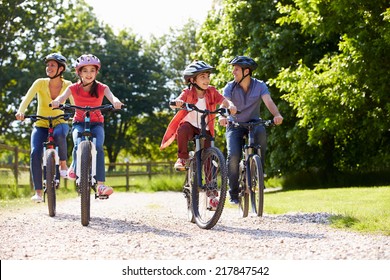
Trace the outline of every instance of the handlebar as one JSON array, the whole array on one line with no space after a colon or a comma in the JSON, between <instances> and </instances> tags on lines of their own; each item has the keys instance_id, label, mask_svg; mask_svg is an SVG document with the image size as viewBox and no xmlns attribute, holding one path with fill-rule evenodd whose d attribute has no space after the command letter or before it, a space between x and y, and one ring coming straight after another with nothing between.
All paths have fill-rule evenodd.
<instances>
[{"instance_id":1,"label":"handlebar","mask_svg":"<svg viewBox=\"0 0 390 280\"><path fill-rule=\"evenodd\" d=\"M60 104L58 108L59 109L66 111L67 110L71 110L73 111L77 109L77 110L81 110L87 112L98 110L103 111L111 111L116 110L112 104L108 104L97 106L80 106L68 104ZM122 108L127 107L124 105L122 105Z\"/></svg>"},{"instance_id":2,"label":"handlebar","mask_svg":"<svg viewBox=\"0 0 390 280\"><path fill-rule=\"evenodd\" d=\"M255 120L247 122L231 122L232 125L236 127L240 127L239 126L247 128L252 127L258 126L259 125L263 125L266 127L275 126L274 122L271 118L271 120L267 120L257 119L259 120Z\"/></svg>"},{"instance_id":3,"label":"handlebar","mask_svg":"<svg viewBox=\"0 0 390 280\"><path fill-rule=\"evenodd\" d=\"M184 102L181 108L182 109L189 111L193 111L192 110L196 111L205 115L212 114L219 114L225 117L229 116L231 113L229 109L227 108L223 108L221 107L215 110L216 111L203 110L199 109L195 104L192 104ZM176 106L176 101L170 101L169 104L171 106Z\"/></svg>"},{"instance_id":4,"label":"handlebar","mask_svg":"<svg viewBox=\"0 0 390 280\"><path fill-rule=\"evenodd\" d=\"M61 118L67 121L68 120L70 119L71 115L70 113L66 113L59 115L55 116L51 116L47 117L38 115L26 115L24 116L25 120L27 118L31 119L32 122L36 122L36 121L41 119L42 120L47 120L49 121L59 119Z\"/></svg>"}]
</instances>

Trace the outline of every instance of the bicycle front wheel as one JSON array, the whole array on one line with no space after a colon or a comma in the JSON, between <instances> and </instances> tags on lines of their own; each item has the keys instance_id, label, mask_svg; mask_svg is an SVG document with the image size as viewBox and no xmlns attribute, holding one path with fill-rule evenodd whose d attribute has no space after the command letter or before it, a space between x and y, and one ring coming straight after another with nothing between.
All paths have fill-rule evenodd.
<instances>
[{"instance_id":1,"label":"bicycle front wheel","mask_svg":"<svg viewBox=\"0 0 390 280\"><path fill-rule=\"evenodd\" d=\"M91 143L88 141L82 141L78 147L81 151L80 165L80 181L79 185L81 200L81 224L84 226L88 226L90 219L90 202L91 180Z\"/></svg>"},{"instance_id":2,"label":"bicycle front wheel","mask_svg":"<svg viewBox=\"0 0 390 280\"><path fill-rule=\"evenodd\" d=\"M55 156L55 152L56 151L52 150L47 153L46 160L46 172L45 176L46 182L46 192L48 204L48 208L49 214L50 217L54 217L56 214L56 184L55 179L56 181L55 174L56 176L55 169L56 171Z\"/></svg>"},{"instance_id":3,"label":"bicycle front wheel","mask_svg":"<svg viewBox=\"0 0 390 280\"><path fill-rule=\"evenodd\" d=\"M183 189L187 204L187 218L191 223L195 223L195 219L193 213L192 207L191 192L192 189L196 179L195 172L196 161L194 158L190 160L188 170L187 170L185 183Z\"/></svg>"},{"instance_id":4,"label":"bicycle front wheel","mask_svg":"<svg viewBox=\"0 0 390 280\"><path fill-rule=\"evenodd\" d=\"M263 216L264 200L264 177L263 170L260 157L258 155L254 155L249 159L250 183L250 193L252 208L253 213L257 214L257 216Z\"/></svg>"},{"instance_id":5,"label":"bicycle front wheel","mask_svg":"<svg viewBox=\"0 0 390 280\"><path fill-rule=\"evenodd\" d=\"M240 215L243 219L244 218L248 216L249 208L249 193L247 192L246 179L246 168L244 171L243 164L240 164L239 171L239 192L238 196L239 204L239 209Z\"/></svg>"},{"instance_id":6,"label":"bicycle front wheel","mask_svg":"<svg viewBox=\"0 0 390 280\"><path fill-rule=\"evenodd\" d=\"M214 147L212 147L202 150L201 163L197 163L197 167L196 172L201 172L201 177L205 184L204 184L196 179L192 189L192 206L196 224L201 228L206 229L212 229L218 221L222 213L224 206L226 197L227 175L227 169L224 156L220 150Z\"/></svg>"}]
</instances>

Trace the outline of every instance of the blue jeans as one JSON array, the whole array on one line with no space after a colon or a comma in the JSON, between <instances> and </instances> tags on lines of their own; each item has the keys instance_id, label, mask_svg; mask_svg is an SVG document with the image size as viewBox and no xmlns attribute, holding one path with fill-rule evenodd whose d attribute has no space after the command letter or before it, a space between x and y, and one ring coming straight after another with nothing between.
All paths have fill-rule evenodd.
<instances>
[{"instance_id":1,"label":"blue jeans","mask_svg":"<svg viewBox=\"0 0 390 280\"><path fill-rule=\"evenodd\" d=\"M103 123L91 123L90 129L92 134L96 139L97 158L96 161L96 180L103 182L105 181L105 174L104 149L103 144L104 146L105 135ZM77 142L78 138L78 133L84 131L84 123L74 123L73 126L72 131L73 143L74 141L73 156L72 166L76 171L77 154L77 150L78 146Z\"/></svg>"},{"instance_id":2,"label":"blue jeans","mask_svg":"<svg viewBox=\"0 0 390 280\"><path fill-rule=\"evenodd\" d=\"M43 186L42 166L43 148L43 143L47 141L48 133L48 128L36 127L34 126L32 131L31 138L30 168L34 187L35 190L42 190ZM54 129L53 135L55 143L58 147L58 151L59 157L61 161L67 161L67 144L66 137L69 131L69 124L58 124Z\"/></svg>"},{"instance_id":3,"label":"blue jeans","mask_svg":"<svg viewBox=\"0 0 390 280\"><path fill-rule=\"evenodd\" d=\"M236 127L229 125L226 132L227 148L227 161L228 173L229 185L230 189L229 192L231 198L237 198L238 194L238 190L239 168L239 163L242 157L242 148L245 143L243 137L248 134L248 129L241 127ZM267 146L266 135L266 130L264 126L260 125L255 127L254 131L254 135L255 143L261 146L261 158L264 171L264 164L265 154Z\"/></svg>"}]
</instances>

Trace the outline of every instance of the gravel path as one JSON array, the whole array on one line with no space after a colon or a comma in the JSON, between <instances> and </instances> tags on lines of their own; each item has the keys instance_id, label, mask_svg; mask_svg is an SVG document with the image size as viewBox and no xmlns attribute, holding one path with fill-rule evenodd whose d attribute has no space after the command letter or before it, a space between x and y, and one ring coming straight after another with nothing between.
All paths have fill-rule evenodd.
<instances>
[{"instance_id":1,"label":"gravel path","mask_svg":"<svg viewBox=\"0 0 390 280\"><path fill-rule=\"evenodd\" d=\"M43 203L10 211L1 207L0 260L101 260L105 259L120 260L132 259L165 260L188 260L192 259L205 260L211 259L220 260L230 259L297 260L390 260L390 236L364 235L331 228L327 223L328 214L324 213L309 214L299 213L291 213L283 215L266 215L261 218L251 216L244 219L238 217L238 210L229 206L225 208L221 218L217 225L212 230L203 230L186 220L185 199L181 193L171 192L160 192L156 193L115 193L107 200L91 200L91 224L87 227L83 227L80 222L80 202L78 198L57 202L57 217L49 218L47 210L47 205Z\"/></svg>"}]
</instances>

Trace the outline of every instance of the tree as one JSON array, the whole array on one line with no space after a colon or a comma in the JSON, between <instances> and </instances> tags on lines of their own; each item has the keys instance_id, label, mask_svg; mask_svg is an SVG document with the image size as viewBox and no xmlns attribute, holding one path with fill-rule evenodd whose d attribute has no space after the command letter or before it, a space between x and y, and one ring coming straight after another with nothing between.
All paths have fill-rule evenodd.
<instances>
[{"instance_id":1,"label":"tree","mask_svg":"<svg viewBox=\"0 0 390 280\"><path fill-rule=\"evenodd\" d=\"M20 102L20 98L27 90L35 79L42 76L45 68L44 63L44 58L48 51L42 47L52 38L53 27L60 21L65 10L60 0L37 1L3 0L0 7L0 23L2 27L0 35L0 127L2 136L7 135L8 141L20 141L19 137L14 137L12 124L15 119L15 110Z\"/></svg>"},{"instance_id":2,"label":"tree","mask_svg":"<svg viewBox=\"0 0 390 280\"><path fill-rule=\"evenodd\" d=\"M253 76L267 81L273 97L285 119L284 124L269 133L269 151L267 159L274 171L281 169L283 173L304 170L319 169L329 173L350 170L376 170L378 161L387 163L381 167L388 167L389 133L388 77L389 73L389 10L387 1L365 1L327 0L305 1L298 0L272 1L243 1L223 0L220 10L212 12L202 26L199 38L201 47L200 54L218 66L217 86L222 87L231 77L227 62L236 55L248 55L255 59L260 65ZM264 111L264 119L270 115ZM363 150L366 156L361 157Z\"/></svg>"},{"instance_id":3,"label":"tree","mask_svg":"<svg viewBox=\"0 0 390 280\"><path fill-rule=\"evenodd\" d=\"M284 68L275 80L276 85L286 93L281 97L288 101L297 113L299 120L298 126L307 129L307 143L323 151L318 157L317 167L324 167L327 173L332 174L336 171L372 171L390 166L389 161L390 135L388 129L390 99L388 93L390 68L389 39L389 10L387 1L331 1L319 0L308 3L295 1L295 5L278 5L279 10L286 15L278 20L282 24L298 23L302 33L308 34L318 41L324 41L337 38L338 49L324 54L315 65L307 65L304 61L300 61L293 67ZM382 163L378 169L378 161Z\"/></svg>"}]
</instances>

